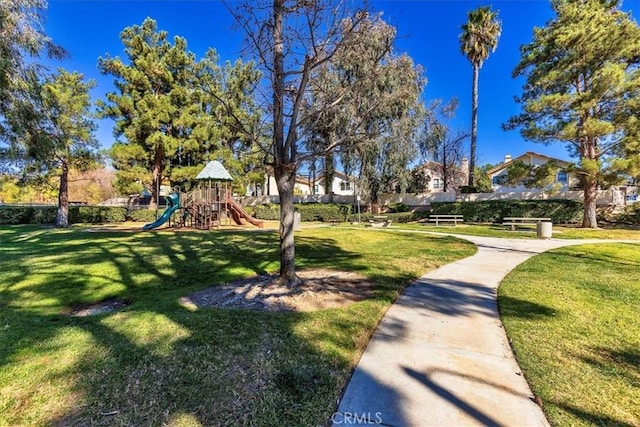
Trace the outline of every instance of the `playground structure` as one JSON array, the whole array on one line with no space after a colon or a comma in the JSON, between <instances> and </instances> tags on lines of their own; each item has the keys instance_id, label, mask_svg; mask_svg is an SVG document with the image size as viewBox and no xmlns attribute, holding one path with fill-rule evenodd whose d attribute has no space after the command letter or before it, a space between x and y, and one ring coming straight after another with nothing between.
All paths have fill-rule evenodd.
<instances>
[{"instance_id":1,"label":"playground structure","mask_svg":"<svg viewBox=\"0 0 640 427\"><path fill-rule=\"evenodd\" d=\"M248 214L240 205L231 198L230 193L228 189L222 189L218 185L208 188L198 189L184 195L184 205L180 209L179 219L182 226L187 226L199 229L208 229L220 227L222 225L230 225L232 220L236 225L244 225L243 220L262 229L264 223Z\"/></svg>"},{"instance_id":2,"label":"playground structure","mask_svg":"<svg viewBox=\"0 0 640 427\"><path fill-rule=\"evenodd\" d=\"M167 203L167 208L157 220L144 226L145 230L156 228L166 223L170 226L179 227L190 227L207 230L214 228L218 228L222 225L231 225L231 221L238 225L244 225L243 220L262 229L264 222L253 217L249 214L236 202L232 199L228 183L232 178L223 166L217 161L210 161L195 179L201 181L200 187L188 193L173 193L166 197Z\"/></svg>"},{"instance_id":3,"label":"playground structure","mask_svg":"<svg viewBox=\"0 0 640 427\"><path fill-rule=\"evenodd\" d=\"M173 193L166 197L167 203L167 208L157 220L144 226L143 229L147 230L156 228L166 223L171 227L190 227L205 230L209 230L213 228L218 228L222 225L229 225L233 222L237 225L244 225L244 221L263 229L264 222L253 217L248 213L236 202L232 199L228 191L219 192L217 188L205 189L197 189L188 193Z\"/></svg>"}]
</instances>

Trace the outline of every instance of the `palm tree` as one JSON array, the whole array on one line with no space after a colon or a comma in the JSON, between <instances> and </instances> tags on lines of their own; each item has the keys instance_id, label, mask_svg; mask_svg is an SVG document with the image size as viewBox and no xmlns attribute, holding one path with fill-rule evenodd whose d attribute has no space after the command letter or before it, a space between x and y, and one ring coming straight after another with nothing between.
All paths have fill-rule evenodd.
<instances>
[{"instance_id":1,"label":"palm tree","mask_svg":"<svg viewBox=\"0 0 640 427\"><path fill-rule=\"evenodd\" d=\"M490 6L484 6L474 10L467 12L468 21L460 27L464 30L459 37L461 51L471 62L473 70L472 97L472 113L470 159L469 164L469 180L468 185L472 188L475 184L474 170L476 163L477 119L478 97L478 77L480 68L491 52L495 51L501 31L501 22L498 20L497 11L492 11Z\"/></svg>"}]
</instances>

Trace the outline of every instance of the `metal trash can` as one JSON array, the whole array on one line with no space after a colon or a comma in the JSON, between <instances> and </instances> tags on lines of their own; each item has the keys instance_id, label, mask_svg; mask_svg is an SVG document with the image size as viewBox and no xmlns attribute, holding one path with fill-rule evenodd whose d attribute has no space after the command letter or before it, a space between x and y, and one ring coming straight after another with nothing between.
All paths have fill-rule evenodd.
<instances>
[{"instance_id":1,"label":"metal trash can","mask_svg":"<svg viewBox=\"0 0 640 427\"><path fill-rule=\"evenodd\" d=\"M538 222L537 225L537 237L541 239L550 239L552 236L552 222Z\"/></svg>"},{"instance_id":2,"label":"metal trash can","mask_svg":"<svg viewBox=\"0 0 640 427\"><path fill-rule=\"evenodd\" d=\"M298 212L294 212L294 231L300 230L301 216L302 215Z\"/></svg>"}]
</instances>

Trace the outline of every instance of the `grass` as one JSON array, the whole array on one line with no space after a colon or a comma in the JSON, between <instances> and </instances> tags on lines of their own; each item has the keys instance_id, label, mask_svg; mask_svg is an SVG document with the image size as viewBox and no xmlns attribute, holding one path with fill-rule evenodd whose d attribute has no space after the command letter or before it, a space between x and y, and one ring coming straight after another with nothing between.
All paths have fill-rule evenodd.
<instances>
[{"instance_id":1,"label":"grass","mask_svg":"<svg viewBox=\"0 0 640 427\"><path fill-rule=\"evenodd\" d=\"M505 226L489 224L463 224L455 226L449 225L435 227L436 226L419 223L403 223L399 224L394 224L393 228L457 234L504 238L536 238L536 229L535 224L528 226L519 227L516 231L512 231ZM559 225L553 224L553 237L561 239L609 239L640 240L640 229L631 227L623 228L611 228L585 229L577 227Z\"/></svg>"},{"instance_id":2,"label":"grass","mask_svg":"<svg viewBox=\"0 0 640 427\"><path fill-rule=\"evenodd\" d=\"M156 425L179 426L220 425L320 425L329 418L352 369L385 310L404 286L430 269L474 253L473 245L451 238L389 232L381 233L335 228L305 229L297 233L297 267L327 267L357 271L373 279L376 297L344 308L307 313L260 313L241 310L206 309L191 311L179 304L179 298L195 290L243 277L278 270L277 233L272 231L160 232L93 231L78 226L65 231L34 226L0 226L0 425ZM66 315L75 307L115 298L129 303L121 312L79 318Z\"/></svg>"},{"instance_id":3,"label":"grass","mask_svg":"<svg viewBox=\"0 0 640 427\"><path fill-rule=\"evenodd\" d=\"M552 424L578 426L603 425L640 426L640 322L638 317L640 296L640 244L598 244L557 249L532 258L509 274L499 288L499 305L503 322L518 360L535 394L542 400L545 413Z\"/></svg>"}]
</instances>

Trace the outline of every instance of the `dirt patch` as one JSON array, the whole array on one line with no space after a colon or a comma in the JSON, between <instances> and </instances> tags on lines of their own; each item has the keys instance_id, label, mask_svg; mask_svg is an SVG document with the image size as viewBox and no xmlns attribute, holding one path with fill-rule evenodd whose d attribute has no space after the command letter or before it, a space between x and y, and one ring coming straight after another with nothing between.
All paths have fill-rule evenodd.
<instances>
[{"instance_id":1,"label":"dirt patch","mask_svg":"<svg viewBox=\"0 0 640 427\"><path fill-rule=\"evenodd\" d=\"M339 308L369 298L373 295L373 286L368 278L353 272L323 269L302 270L297 273L302 282L298 287L291 288L277 284L277 275L264 275L238 280L196 292L180 300L182 305L198 308L208 307L231 308L240 308L261 311L291 311L306 312L332 308Z\"/></svg>"},{"instance_id":2,"label":"dirt patch","mask_svg":"<svg viewBox=\"0 0 640 427\"><path fill-rule=\"evenodd\" d=\"M73 317L82 317L115 312L120 310L128 305L126 301L119 299L111 299L92 304L84 304L72 307L63 314Z\"/></svg>"}]
</instances>

